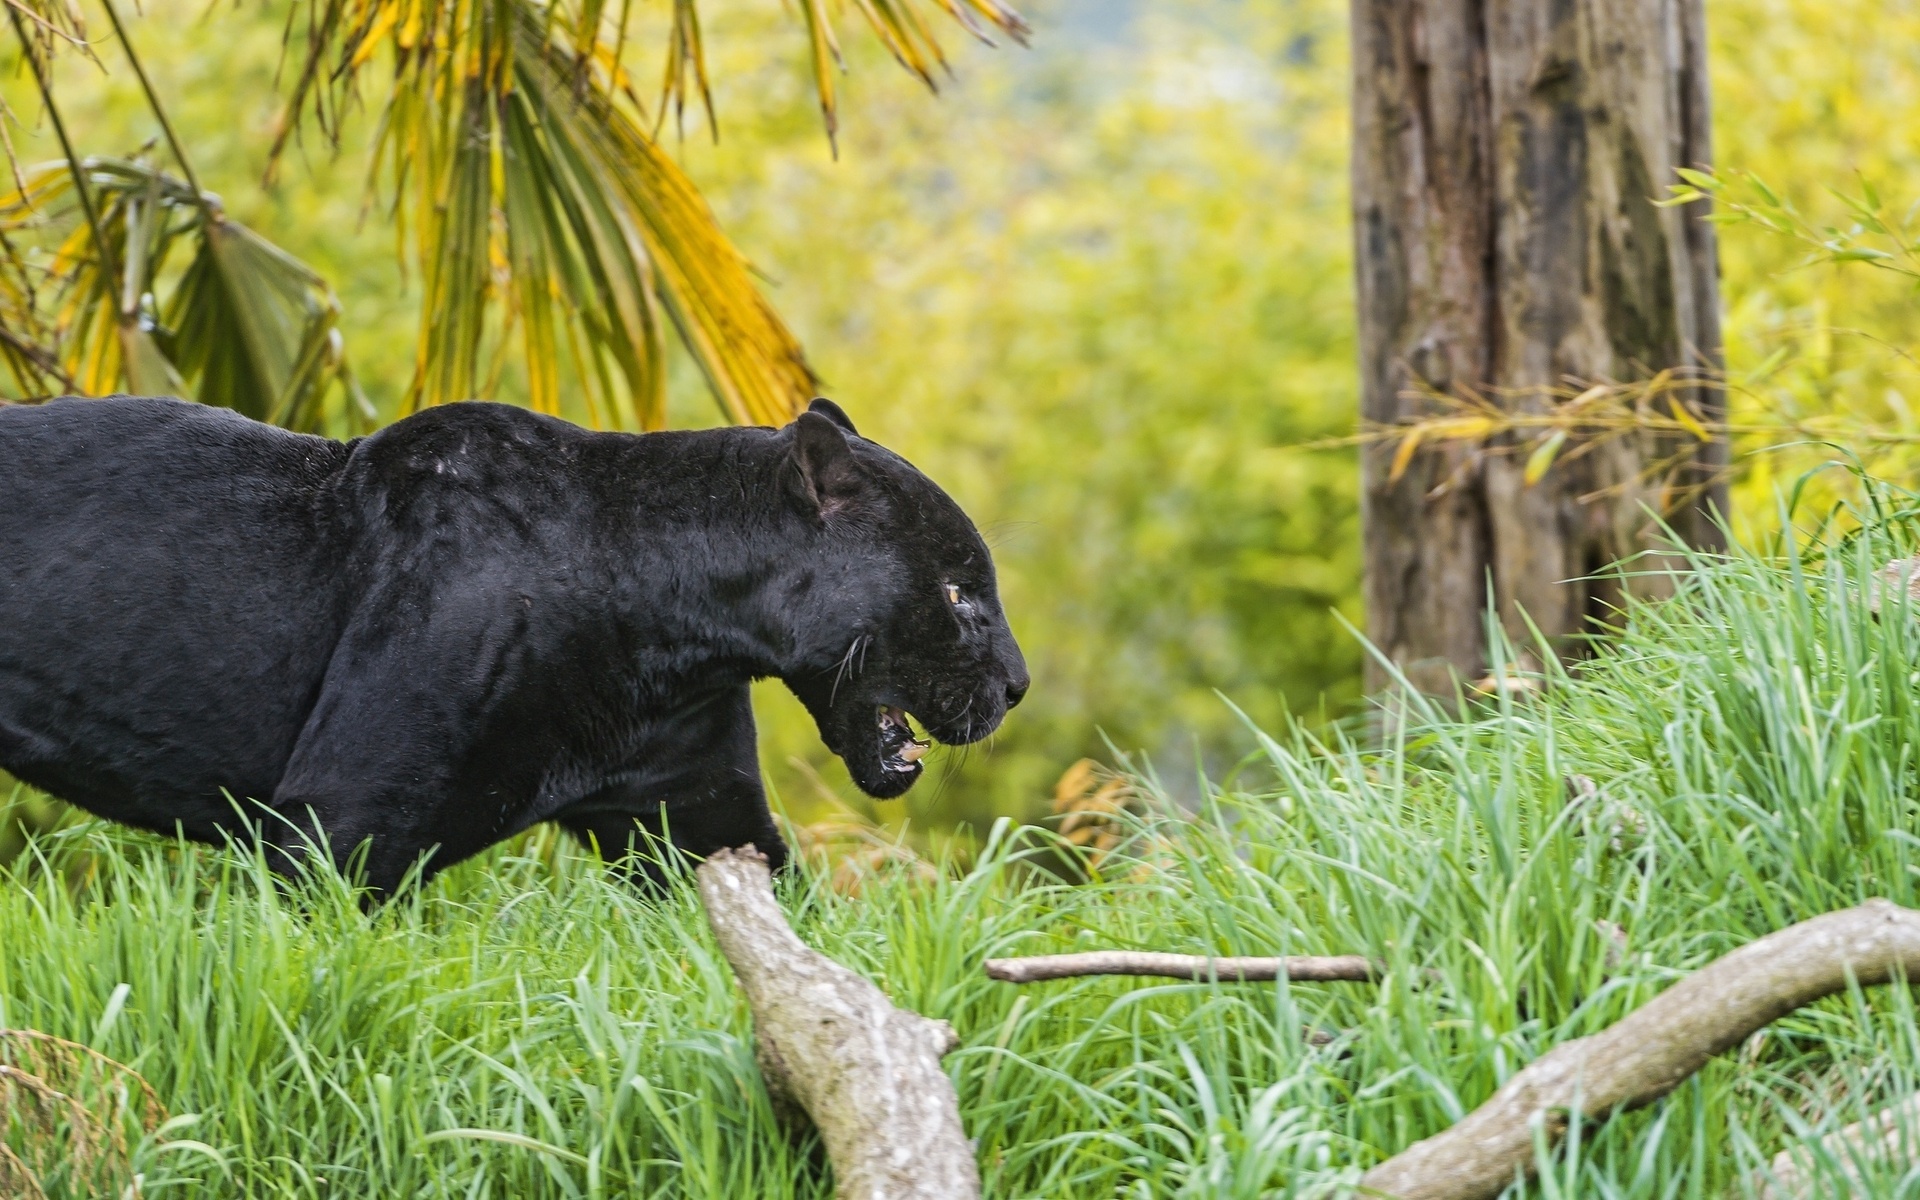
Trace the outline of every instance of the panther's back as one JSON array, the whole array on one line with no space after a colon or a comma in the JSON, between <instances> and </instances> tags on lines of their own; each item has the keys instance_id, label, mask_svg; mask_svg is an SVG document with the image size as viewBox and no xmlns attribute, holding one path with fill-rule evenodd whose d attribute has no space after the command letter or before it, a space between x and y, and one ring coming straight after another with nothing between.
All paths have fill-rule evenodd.
<instances>
[{"instance_id":1,"label":"panther's back","mask_svg":"<svg viewBox=\"0 0 1920 1200\"><path fill-rule=\"evenodd\" d=\"M200 837L230 809L218 793L269 797L316 690L338 625L341 557L329 486L349 452L342 444L264 427L224 410L165 399L118 397L0 407L0 765L32 783L118 820L166 828L178 816Z\"/></svg>"}]
</instances>

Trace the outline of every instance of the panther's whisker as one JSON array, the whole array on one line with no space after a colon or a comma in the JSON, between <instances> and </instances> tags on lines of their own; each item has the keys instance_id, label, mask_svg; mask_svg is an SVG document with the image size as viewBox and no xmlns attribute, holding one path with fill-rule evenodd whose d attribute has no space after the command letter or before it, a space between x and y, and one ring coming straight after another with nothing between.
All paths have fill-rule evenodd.
<instances>
[{"instance_id":1,"label":"panther's whisker","mask_svg":"<svg viewBox=\"0 0 1920 1200\"><path fill-rule=\"evenodd\" d=\"M1037 522L1024 520L1004 520L991 523L980 530L982 540L993 550L997 550L1037 525Z\"/></svg>"},{"instance_id":2,"label":"panther's whisker","mask_svg":"<svg viewBox=\"0 0 1920 1200\"><path fill-rule=\"evenodd\" d=\"M830 692L829 705L837 699L837 692L840 685L845 680L855 653L861 644L863 638L856 636L841 659L834 683Z\"/></svg>"},{"instance_id":3,"label":"panther's whisker","mask_svg":"<svg viewBox=\"0 0 1920 1200\"><path fill-rule=\"evenodd\" d=\"M947 795L965 762L967 751L967 747L952 747L957 753L943 756L940 773L937 778L935 789L929 801L930 806L936 806Z\"/></svg>"}]
</instances>

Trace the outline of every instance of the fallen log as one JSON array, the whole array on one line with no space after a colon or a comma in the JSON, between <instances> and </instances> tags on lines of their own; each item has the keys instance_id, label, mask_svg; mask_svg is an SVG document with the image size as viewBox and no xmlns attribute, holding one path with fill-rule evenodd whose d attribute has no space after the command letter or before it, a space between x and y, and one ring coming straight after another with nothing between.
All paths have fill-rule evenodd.
<instances>
[{"instance_id":1,"label":"fallen log","mask_svg":"<svg viewBox=\"0 0 1920 1200\"><path fill-rule=\"evenodd\" d=\"M1100 975L1152 976L1201 981L1244 982L1274 981L1283 977L1295 982L1372 982L1380 976L1379 966L1363 956L1227 957L1222 958L1154 952L1100 951L985 960L985 974L996 980L1019 984L1063 978Z\"/></svg>"},{"instance_id":2,"label":"fallen log","mask_svg":"<svg viewBox=\"0 0 1920 1200\"><path fill-rule=\"evenodd\" d=\"M774 896L766 859L750 846L709 856L695 872L708 919L753 1011L757 1058L775 1103L798 1105L819 1131L836 1175L836 1196L850 1200L977 1200L982 1191L973 1149L961 1125L955 1093L939 1062L959 1041L949 1024L898 1009L870 981L804 945L792 931Z\"/></svg>"},{"instance_id":3,"label":"fallen log","mask_svg":"<svg viewBox=\"0 0 1920 1200\"><path fill-rule=\"evenodd\" d=\"M1670 1092L1713 1058L1789 1012L1849 988L1884 983L1920 967L1920 913L1876 899L1862 905L1802 922L1737 949L1680 981L1603 1032L1559 1045L1509 1079L1490 1099L1447 1130L1415 1144L1364 1174L1360 1194L1411 1200L1493 1200L1517 1175L1535 1171L1535 1126L1554 1144L1566 1131L1570 1118L1593 1119L1648 1104Z\"/></svg>"}]
</instances>

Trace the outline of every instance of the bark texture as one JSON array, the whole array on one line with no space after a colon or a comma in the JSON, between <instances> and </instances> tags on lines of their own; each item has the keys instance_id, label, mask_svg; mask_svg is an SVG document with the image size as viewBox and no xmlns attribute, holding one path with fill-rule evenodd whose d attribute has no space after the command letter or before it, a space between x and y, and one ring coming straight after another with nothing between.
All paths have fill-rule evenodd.
<instances>
[{"instance_id":1,"label":"bark texture","mask_svg":"<svg viewBox=\"0 0 1920 1200\"><path fill-rule=\"evenodd\" d=\"M1852 981L1864 986L1915 975L1920 965L1920 913L1878 900L1791 926L1730 953L1678 983L1603 1032L1560 1045L1510 1078L1491 1098L1448 1130L1418 1143L1368 1172L1362 1179L1363 1194L1410 1200L1493 1200L1521 1173L1533 1173L1535 1125L1552 1145L1564 1134L1572 1114L1596 1120L1615 1110L1639 1107L1666 1095L1715 1056L1796 1009L1847 989Z\"/></svg>"},{"instance_id":2,"label":"bark texture","mask_svg":"<svg viewBox=\"0 0 1920 1200\"><path fill-rule=\"evenodd\" d=\"M710 924L749 1001L754 1019L757 1056L770 1091L779 1100L799 1105L818 1128L836 1175L836 1195L843 1200L976 1200L982 1192L973 1150L961 1125L955 1093L939 1063L959 1042L950 1025L895 1008L873 983L805 946L792 931L774 897L766 859L751 847L714 853L697 870L698 884Z\"/></svg>"},{"instance_id":3,"label":"bark texture","mask_svg":"<svg viewBox=\"0 0 1920 1200\"><path fill-rule=\"evenodd\" d=\"M1284 976L1294 982L1369 982L1378 978L1378 967L1363 956L1239 957L1220 958L1152 952L1104 951L985 960L984 973L996 980L1019 984L1063 978L1097 975L1127 975L1230 982L1274 981Z\"/></svg>"},{"instance_id":4,"label":"bark texture","mask_svg":"<svg viewBox=\"0 0 1920 1200\"><path fill-rule=\"evenodd\" d=\"M1682 168L1710 162L1702 0L1352 0L1353 179L1363 418L1391 425L1429 411L1420 388L1541 403L1515 393L1574 380L1628 382L1668 368L1718 368L1721 352L1714 238L1699 206L1659 210L1651 202ZM1525 448L1447 444L1418 452L1395 481L1392 445L1370 446L1362 457L1369 635L1419 688L1438 691L1485 672L1488 589L1505 628L1527 642L1523 612L1559 644L1620 597L1581 577L1661 541L1642 504L1667 513L1686 542L1709 547L1720 540L1704 509L1723 498L1712 484L1726 449L1709 443L1673 469L1643 480L1645 466L1687 448L1671 439L1638 435L1585 450L1569 445L1544 480L1524 483ZM1696 411L1718 413L1711 394L1695 396Z\"/></svg>"}]
</instances>

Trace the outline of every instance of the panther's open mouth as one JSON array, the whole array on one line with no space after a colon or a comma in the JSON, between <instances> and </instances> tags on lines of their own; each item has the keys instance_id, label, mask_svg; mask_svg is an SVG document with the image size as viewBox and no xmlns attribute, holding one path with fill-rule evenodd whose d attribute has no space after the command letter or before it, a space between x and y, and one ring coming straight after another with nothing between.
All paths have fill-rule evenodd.
<instances>
[{"instance_id":1,"label":"panther's open mouth","mask_svg":"<svg viewBox=\"0 0 1920 1200\"><path fill-rule=\"evenodd\" d=\"M882 766L886 771L905 774L916 772L920 761L930 749L930 742L916 739L904 711L899 707L882 707L878 709L879 736Z\"/></svg>"}]
</instances>

